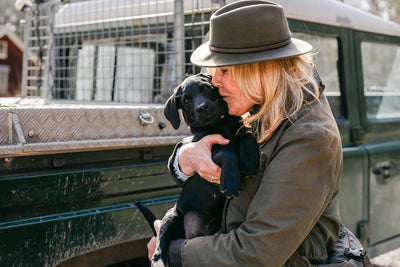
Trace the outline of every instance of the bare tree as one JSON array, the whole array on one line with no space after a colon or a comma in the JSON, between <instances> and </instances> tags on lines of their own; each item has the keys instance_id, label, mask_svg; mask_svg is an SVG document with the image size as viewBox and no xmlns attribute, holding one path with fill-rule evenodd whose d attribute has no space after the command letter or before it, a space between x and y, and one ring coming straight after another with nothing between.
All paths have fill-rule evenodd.
<instances>
[{"instance_id":1,"label":"bare tree","mask_svg":"<svg viewBox=\"0 0 400 267\"><path fill-rule=\"evenodd\" d=\"M337 0L345 3L364 10L384 18L395 22L400 23L400 0Z\"/></svg>"},{"instance_id":2,"label":"bare tree","mask_svg":"<svg viewBox=\"0 0 400 267\"><path fill-rule=\"evenodd\" d=\"M4 28L5 27L11 31L15 31L17 34L21 35L22 28L20 24L20 20L24 18L24 16L23 12L15 10L14 4L15 0L0 0L0 26L1 24Z\"/></svg>"},{"instance_id":3,"label":"bare tree","mask_svg":"<svg viewBox=\"0 0 400 267\"><path fill-rule=\"evenodd\" d=\"M389 3L390 9L389 14L390 20L391 20L400 24L400 2L397 0L386 0L391 3Z\"/></svg>"}]
</instances>

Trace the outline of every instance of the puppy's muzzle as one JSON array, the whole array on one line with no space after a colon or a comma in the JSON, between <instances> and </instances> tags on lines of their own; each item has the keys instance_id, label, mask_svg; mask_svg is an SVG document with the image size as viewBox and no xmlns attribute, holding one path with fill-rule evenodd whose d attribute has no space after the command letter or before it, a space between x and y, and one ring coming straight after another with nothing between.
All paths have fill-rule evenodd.
<instances>
[{"instance_id":1,"label":"puppy's muzzle","mask_svg":"<svg viewBox=\"0 0 400 267\"><path fill-rule=\"evenodd\" d=\"M195 117L197 122L204 125L209 125L216 121L220 116L218 109L215 106L215 104L207 102L203 102L201 103L195 107L194 112L195 110Z\"/></svg>"},{"instance_id":2,"label":"puppy's muzzle","mask_svg":"<svg viewBox=\"0 0 400 267\"><path fill-rule=\"evenodd\" d=\"M197 113L204 114L206 114L208 112L209 108L209 104L205 102L202 103L198 104L200 105L197 105L195 109Z\"/></svg>"}]
</instances>

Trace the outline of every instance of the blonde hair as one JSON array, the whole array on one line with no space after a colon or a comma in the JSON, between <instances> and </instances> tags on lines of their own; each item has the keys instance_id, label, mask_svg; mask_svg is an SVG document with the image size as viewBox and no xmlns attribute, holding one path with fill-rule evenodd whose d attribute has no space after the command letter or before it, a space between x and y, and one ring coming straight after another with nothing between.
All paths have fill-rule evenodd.
<instances>
[{"instance_id":1,"label":"blonde hair","mask_svg":"<svg viewBox=\"0 0 400 267\"><path fill-rule=\"evenodd\" d=\"M294 57L231 66L229 72L235 82L246 97L255 103L256 107L251 113L243 116L244 126L252 128L253 132L257 133L258 142L266 142L282 122L296 114L304 104L308 104L316 101L319 96L319 88L314 78L314 69L312 64L310 55L303 55Z\"/></svg>"}]
</instances>

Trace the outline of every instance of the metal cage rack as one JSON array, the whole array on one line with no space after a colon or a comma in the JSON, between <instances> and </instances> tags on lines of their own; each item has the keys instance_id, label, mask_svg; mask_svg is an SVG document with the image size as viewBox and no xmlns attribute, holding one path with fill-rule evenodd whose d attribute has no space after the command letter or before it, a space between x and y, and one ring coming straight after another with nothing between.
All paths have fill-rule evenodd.
<instances>
[{"instance_id":1,"label":"metal cage rack","mask_svg":"<svg viewBox=\"0 0 400 267\"><path fill-rule=\"evenodd\" d=\"M224 1L212 0L83 0L57 1L42 2L26 10L24 67L22 96L40 96L52 99L60 99L84 101L94 101L138 103L160 103L165 101L175 87L184 77L198 71L190 62L189 58L192 51L206 39L209 28L208 21L213 11L224 5Z\"/></svg>"}]
</instances>

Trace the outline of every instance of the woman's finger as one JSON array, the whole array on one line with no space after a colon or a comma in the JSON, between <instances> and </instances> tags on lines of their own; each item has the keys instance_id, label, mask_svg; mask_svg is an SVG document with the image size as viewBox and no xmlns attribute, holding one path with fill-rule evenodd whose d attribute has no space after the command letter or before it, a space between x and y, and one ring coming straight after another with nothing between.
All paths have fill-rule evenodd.
<instances>
[{"instance_id":1,"label":"woman's finger","mask_svg":"<svg viewBox=\"0 0 400 267\"><path fill-rule=\"evenodd\" d=\"M211 150L213 145L216 144L225 145L229 144L230 140L229 139L225 139L222 135L218 134L212 134L214 135L209 135L202 138L199 142L200 144L204 144L207 148L209 150L209 154L207 154L207 157L203 165L199 164L198 173L202 178L210 182L219 184L220 182L220 178L221 170L219 166L215 164L211 157Z\"/></svg>"},{"instance_id":2,"label":"woman's finger","mask_svg":"<svg viewBox=\"0 0 400 267\"><path fill-rule=\"evenodd\" d=\"M181 147L180 151L178 156L179 166L182 172L188 175L190 175L196 172L204 179L211 182L216 183L220 183L220 167L213 162L211 152L213 144L227 145L230 141L219 134L214 134L212 135L208 135L204 137L197 142L189 143Z\"/></svg>"},{"instance_id":3,"label":"woman's finger","mask_svg":"<svg viewBox=\"0 0 400 267\"><path fill-rule=\"evenodd\" d=\"M216 144L225 145L229 144L230 140L223 137L222 135L218 134L211 134L213 135L208 135L202 138L199 142L203 142L207 143L211 150L212 146L212 145Z\"/></svg>"},{"instance_id":4,"label":"woman's finger","mask_svg":"<svg viewBox=\"0 0 400 267\"><path fill-rule=\"evenodd\" d=\"M154 223L154 227L156 231L157 235L157 236L153 236L147 244L148 254L149 261L152 258L156 248L157 237L159 233L159 232L161 225L161 220L155 220Z\"/></svg>"},{"instance_id":5,"label":"woman's finger","mask_svg":"<svg viewBox=\"0 0 400 267\"><path fill-rule=\"evenodd\" d=\"M156 247L157 238L153 236L147 244L148 253L148 257L150 261L151 260L155 251Z\"/></svg>"}]
</instances>

